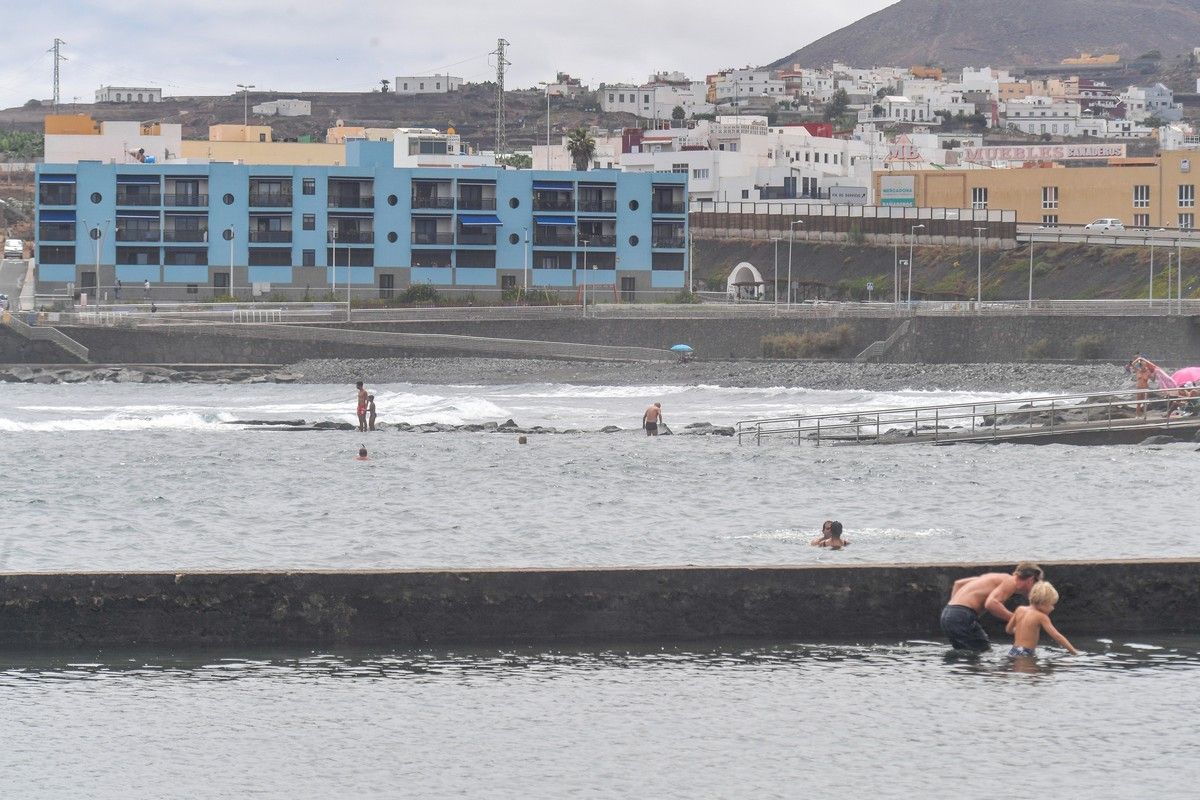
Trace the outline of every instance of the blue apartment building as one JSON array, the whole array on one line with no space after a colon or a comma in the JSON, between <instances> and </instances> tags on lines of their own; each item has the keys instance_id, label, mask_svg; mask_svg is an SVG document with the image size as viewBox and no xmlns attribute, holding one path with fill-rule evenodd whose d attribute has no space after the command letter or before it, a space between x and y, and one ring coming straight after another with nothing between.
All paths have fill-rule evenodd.
<instances>
[{"instance_id":1,"label":"blue apartment building","mask_svg":"<svg viewBox=\"0 0 1200 800\"><path fill-rule=\"evenodd\" d=\"M256 165L221 162L142 164L42 164L37 170L36 247L38 292L88 292L90 298L111 299L118 279L126 290L121 299L138 299L145 280L152 284L155 299L198 300L229 294L278 293L290 299L351 285L357 297L389 298L410 285L428 284L448 294L529 287L574 294L586 283L629 302L685 287L688 267L686 174L393 167L392 142L348 141L345 166Z\"/></svg>"}]
</instances>

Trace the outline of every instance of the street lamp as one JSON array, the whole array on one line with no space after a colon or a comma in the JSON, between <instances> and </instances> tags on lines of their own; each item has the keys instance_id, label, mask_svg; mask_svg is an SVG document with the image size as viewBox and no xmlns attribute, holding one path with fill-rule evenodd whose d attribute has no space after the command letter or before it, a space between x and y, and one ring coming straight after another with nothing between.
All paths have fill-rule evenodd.
<instances>
[{"instance_id":1,"label":"street lamp","mask_svg":"<svg viewBox=\"0 0 1200 800\"><path fill-rule=\"evenodd\" d=\"M528 290L529 268L529 249L530 239L528 226L524 226L524 256L523 279L523 287L525 295L527 296Z\"/></svg>"},{"instance_id":2,"label":"street lamp","mask_svg":"<svg viewBox=\"0 0 1200 800\"><path fill-rule=\"evenodd\" d=\"M111 220L105 220L103 226L99 225L92 226L85 220L81 220L84 227L88 229L89 235L93 240L95 244L95 271L97 283L97 294L99 294L100 282L101 254L102 242L108 225L111 224ZM99 296L96 300L99 304Z\"/></svg>"},{"instance_id":3,"label":"street lamp","mask_svg":"<svg viewBox=\"0 0 1200 800\"><path fill-rule=\"evenodd\" d=\"M1034 258L1034 234L1031 234L1030 239L1029 281L1028 286L1028 308L1032 310L1033 292Z\"/></svg>"},{"instance_id":4,"label":"street lamp","mask_svg":"<svg viewBox=\"0 0 1200 800\"><path fill-rule=\"evenodd\" d=\"M234 244L236 233L234 225L230 225L226 232L228 235L228 239L230 247L229 262L229 270L228 289L230 297L235 297L234 290Z\"/></svg>"},{"instance_id":5,"label":"street lamp","mask_svg":"<svg viewBox=\"0 0 1200 800\"><path fill-rule=\"evenodd\" d=\"M789 223L789 239L788 260L787 305L789 309L792 302L792 257L794 238L794 226L798 224L805 225L804 220L800 219L795 219Z\"/></svg>"},{"instance_id":6,"label":"street lamp","mask_svg":"<svg viewBox=\"0 0 1200 800\"><path fill-rule=\"evenodd\" d=\"M540 81L539 84L545 87L546 111L546 157L547 161L545 169L551 169L550 138L551 134L550 99L549 89L552 83L545 81Z\"/></svg>"},{"instance_id":7,"label":"street lamp","mask_svg":"<svg viewBox=\"0 0 1200 800\"><path fill-rule=\"evenodd\" d=\"M587 249L588 239L580 239L583 249L583 265L582 269L583 279L583 291L582 310L585 317L587 313L587 287L588 283L587 262Z\"/></svg>"},{"instance_id":8,"label":"street lamp","mask_svg":"<svg viewBox=\"0 0 1200 800\"><path fill-rule=\"evenodd\" d=\"M1153 308L1153 291L1154 269L1154 256L1155 238L1150 238L1150 245L1149 281L1148 290L1148 307ZM1165 231L1165 228L1159 228L1158 231Z\"/></svg>"},{"instance_id":9,"label":"street lamp","mask_svg":"<svg viewBox=\"0 0 1200 800\"><path fill-rule=\"evenodd\" d=\"M919 224L911 227L910 236L910 256L908 265L907 296L907 304L911 307L912 297L912 277L914 248L915 232L919 229L925 229L925 224Z\"/></svg>"},{"instance_id":10,"label":"street lamp","mask_svg":"<svg viewBox=\"0 0 1200 800\"><path fill-rule=\"evenodd\" d=\"M977 296L976 298L977 310L981 309L982 301L982 290L981 271L982 255L983 233L987 232L987 227L977 227L973 229L977 233L978 241L977 272Z\"/></svg>"},{"instance_id":11,"label":"street lamp","mask_svg":"<svg viewBox=\"0 0 1200 800\"><path fill-rule=\"evenodd\" d=\"M244 128L248 126L248 90L255 87L255 85L237 84L237 88L243 91L244 95Z\"/></svg>"},{"instance_id":12,"label":"street lamp","mask_svg":"<svg viewBox=\"0 0 1200 800\"><path fill-rule=\"evenodd\" d=\"M1176 264L1176 291L1179 302L1178 306L1180 315L1183 313L1182 274L1182 240L1177 238L1176 243L1177 247ZM1168 312L1170 305L1168 301Z\"/></svg>"},{"instance_id":13,"label":"street lamp","mask_svg":"<svg viewBox=\"0 0 1200 800\"><path fill-rule=\"evenodd\" d=\"M331 293L336 291L336 253L337 227L327 230L332 243L331 258Z\"/></svg>"},{"instance_id":14,"label":"street lamp","mask_svg":"<svg viewBox=\"0 0 1200 800\"><path fill-rule=\"evenodd\" d=\"M774 244L774 266L773 281L775 289L774 305L776 314L777 314L779 302L778 291L778 244L781 238L773 237L772 240Z\"/></svg>"}]
</instances>

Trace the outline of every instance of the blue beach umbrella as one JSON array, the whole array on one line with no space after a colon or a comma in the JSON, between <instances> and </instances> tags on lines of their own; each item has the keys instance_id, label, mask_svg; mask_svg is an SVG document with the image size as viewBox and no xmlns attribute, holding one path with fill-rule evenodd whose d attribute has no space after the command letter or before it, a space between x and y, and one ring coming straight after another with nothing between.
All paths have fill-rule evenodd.
<instances>
[{"instance_id":1,"label":"blue beach umbrella","mask_svg":"<svg viewBox=\"0 0 1200 800\"><path fill-rule=\"evenodd\" d=\"M676 344L669 349L674 352L693 352L693 348L689 345L685 344Z\"/></svg>"}]
</instances>

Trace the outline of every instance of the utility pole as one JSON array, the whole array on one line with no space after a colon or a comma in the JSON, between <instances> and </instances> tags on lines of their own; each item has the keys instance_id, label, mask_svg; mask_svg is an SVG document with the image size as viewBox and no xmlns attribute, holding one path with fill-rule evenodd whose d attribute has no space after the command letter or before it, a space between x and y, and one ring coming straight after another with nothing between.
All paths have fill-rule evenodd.
<instances>
[{"instance_id":1,"label":"utility pole","mask_svg":"<svg viewBox=\"0 0 1200 800\"><path fill-rule=\"evenodd\" d=\"M66 42L58 38L55 38L51 49L47 51L53 53L53 107L56 114L58 113L60 102L60 62L68 59L61 54L61 48Z\"/></svg>"},{"instance_id":2,"label":"utility pole","mask_svg":"<svg viewBox=\"0 0 1200 800\"><path fill-rule=\"evenodd\" d=\"M499 38L497 42L497 49L490 54L496 56L497 101L495 143L495 156L498 163L503 158L506 147L505 114L505 68L511 64L506 57L506 47L510 44L505 38Z\"/></svg>"},{"instance_id":3,"label":"utility pole","mask_svg":"<svg viewBox=\"0 0 1200 800\"><path fill-rule=\"evenodd\" d=\"M237 84L237 88L243 91L244 97L244 121L243 125L245 129L248 125L248 90L255 87L255 85Z\"/></svg>"}]
</instances>

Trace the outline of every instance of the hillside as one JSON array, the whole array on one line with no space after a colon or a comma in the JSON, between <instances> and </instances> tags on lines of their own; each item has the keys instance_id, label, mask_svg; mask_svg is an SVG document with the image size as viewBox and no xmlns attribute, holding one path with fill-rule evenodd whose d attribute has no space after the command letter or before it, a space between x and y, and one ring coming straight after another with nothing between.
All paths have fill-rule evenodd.
<instances>
[{"instance_id":1,"label":"hillside","mask_svg":"<svg viewBox=\"0 0 1200 800\"><path fill-rule=\"evenodd\" d=\"M493 84L471 84L456 92L440 95L401 96L390 93L249 93L249 105L274 99L297 98L312 101L312 115L307 117L249 116L249 123L272 125L276 139L311 136L317 141L323 140L327 129L341 119L348 125L375 127L430 127L442 129L453 126L466 142L489 150L495 142L495 89ZM170 97L159 103L64 104L61 112L87 114L99 120L157 121L182 124L184 139L206 139L209 125L217 123L242 123L244 111L242 94L211 97ZM546 107L544 94L536 89L506 92L506 127L509 149L526 149L536 142L545 142ZM603 114L593 93L575 99L551 98L551 136L561 136L575 127L597 125L609 129L637 125L634 116L626 114ZM40 131L47 107L0 109L0 129Z\"/></svg>"},{"instance_id":2,"label":"hillside","mask_svg":"<svg viewBox=\"0 0 1200 800\"><path fill-rule=\"evenodd\" d=\"M988 0L903 0L830 34L772 63L778 68L796 63L806 66L829 65L835 60L858 66L907 66L929 64L951 67L974 66L1025 66L1053 64L1082 52L1117 53L1127 60L1157 49L1166 56L1190 52L1200 40L1200 0L1010 0L1000 6Z\"/></svg>"}]
</instances>

